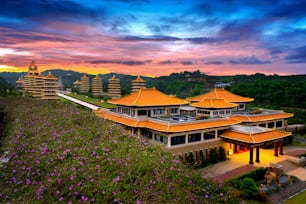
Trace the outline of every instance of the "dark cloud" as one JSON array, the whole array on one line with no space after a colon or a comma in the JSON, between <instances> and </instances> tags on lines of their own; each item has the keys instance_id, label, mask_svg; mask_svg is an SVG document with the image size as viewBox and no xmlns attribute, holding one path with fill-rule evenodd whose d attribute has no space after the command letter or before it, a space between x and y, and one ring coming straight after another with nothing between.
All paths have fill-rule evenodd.
<instances>
[{"instance_id":1,"label":"dark cloud","mask_svg":"<svg viewBox=\"0 0 306 204\"><path fill-rule=\"evenodd\" d=\"M92 60L90 61L86 61L86 63L97 64L118 64L132 66L143 65L147 63L149 63L152 61L150 60L141 61L133 60L124 60L126 61L122 60Z\"/></svg>"},{"instance_id":2,"label":"dark cloud","mask_svg":"<svg viewBox=\"0 0 306 204\"><path fill-rule=\"evenodd\" d=\"M286 62L289 64L302 63L306 63L306 46L301 46L303 47L299 47L290 51L290 54L285 57Z\"/></svg>"},{"instance_id":3,"label":"dark cloud","mask_svg":"<svg viewBox=\"0 0 306 204\"><path fill-rule=\"evenodd\" d=\"M25 1L19 0L21 1L1 0L1 14L10 17L18 17L22 18L26 20L35 20L40 21L41 19L52 18L49 20L53 20L57 18L74 17L85 17L95 18L104 12L101 10L97 11L81 5L75 2L65 0L59 1L39 1L31 0Z\"/></svg>"},{"instance_id":4,"label":"dark cloud","mask_svg":"<svg viewBox=\"0 0 306 204\"><path fill-rule=\"evenodd\" d=\"M121 40L128 41L177 41L181 40L180 38L169 36L126 36L120 39L123 39Z\"/></svg>"},{"instance_id":5,"label":"dark cloud","mask_svg":"<svg viewBox=\"0 0 306 204\"><path fill-rule=\"evenodd\" d=\"M183 65L192 65L194 63L191 61L181 61L180 63Z\"/></svg>"},{"instance_id":6,"label":"dark cloud","mask_svg":"<svg viewBox=\"0 0 306 204\"><path fill-rule=\"evenodd\" d=\"M153 24L149 24L148 27L153 33L160 33L169 32L171 30L171 26L166 24L159 25Z\"/></svg>"},{"instance_id":7,"label":"dark cloud","mask_svg":"<svg viewBox=\"0 0 306 204\"><path fill-rule=\"evenodd\" d=\"M208 61L204 63L208 65L214 64L212 65L220 65L225 63L221 61Z\"/></svg>"},{"instance_id":8,"label":"dark cloud","mask_svg":"<svg viewBox=\"0 0 306 204\"><path fill-rule=\"evenodd\" d=\"M185 38L184 40L190 41L192 43L197 44L212 43L216 43L221 42L224 40L215 38L207 37L196 37L194 38Z\"/></svg>"},{"instance_id":9,"label":"dark cloud","mask_svg":"<svg viewBox=\"0 0 306 204\"><path fill-rule=\"evenodd\" d=\"M245 57L233 59L229 60L229 63L232 64L269 64L272 62L270 61L265 61L259 60L256 56L253 56L249 57Z\"/></svg>"},{"instance_id":10,"label":"dark cloud","mask_svg":"<svg viewBox=\"0 0 306 204\"><path fill-rule=\"evenodd\" d=\"M169 64L173 64L177 63L177 61L169 60L164 60L166 61L162 61L158 62L158 64L163 65Z\"/></svg>"}]
</instances>

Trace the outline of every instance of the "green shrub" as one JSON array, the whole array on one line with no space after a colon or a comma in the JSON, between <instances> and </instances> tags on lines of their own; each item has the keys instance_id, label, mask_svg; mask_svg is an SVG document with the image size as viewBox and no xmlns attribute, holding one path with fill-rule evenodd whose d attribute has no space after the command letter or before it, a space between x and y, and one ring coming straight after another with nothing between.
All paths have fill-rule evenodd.
<instances>
[{"instance_id":1,"label":"green shrub","mask_svg":"<svg viewBox=\"0 0 306 204\"><path fill-rule=\"evenodd\" d=\"M225 150L221 145L219 148L219 153L218 151L219 155L219 160L221 161L225 161L226 159L226 155Z\"/></svg>"},{"instance_id":2,"label":"green shrub","mask_svg":"<svg viewBox=\"0 0 306 204\"><path fill-rule=\"evenodd\" d=\"M210 162L214 163L217 162L218 158L218 154L215 148L211 148L210 150L209 157Z\"/></svg>"},{"instance_id":3,"label":"green shrub","mask_svg":"<svg viewBox=\"0 0 306 204\"><path fill-rule=\"evenodd\" d=\"M258 189L254 180L250 178L244 178L241 184L240 188L241 190L241 194L244 198L248 199L252 198L256 198L255 197L258 193Z\"/></svg>"}]
</instances>

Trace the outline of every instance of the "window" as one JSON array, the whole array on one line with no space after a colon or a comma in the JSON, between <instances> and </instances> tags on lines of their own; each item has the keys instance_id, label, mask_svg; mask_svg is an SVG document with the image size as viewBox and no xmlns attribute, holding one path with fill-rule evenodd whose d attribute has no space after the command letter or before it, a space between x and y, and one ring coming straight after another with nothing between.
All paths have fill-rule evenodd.
<instances>
[{"instance_id":1,"label":"window","mask_svg":"<svg viewBox=\"0 0 306 204\"><path fill-rule=\"evenodd\" d=\"M201 141L201 133L195 133L193 134L189 134L188 137L188 143L194 142Z\"/></svg>"},{"instance_id":2,"label":"window","mask_svg":"<svg viewBox=\"0 0 306 204\"><path fill-rule=\"evenodd\" d=\"M146 130L141 129L143 130L141 130L141 135L149 139L152 139L152 133L150 131Z\"/></svg>"},{"instance_id":3,"label":"window","mask_svg":"<svg viewBox=\"0 0 306 204\"><path fill-rule=\"evenodd\" d=\"M268 128L273 128L274 126L274 122L269 122L268 124Z\"/></svg>"},{"instance_id":4,"label":"window","mask_svg":"<svg viewBox=\"0 0 306 204\"><path fill-rule=\"evenodd\" d=\"M220 116L221 115L224 115L225 111L224 113L224 110L223 110L219 111Z\"/></svg>"},{"instance_id":5,"label":"window","mask_svg":"<svg viewBox=\"0 0 306 204\"><path fill-rule=\"evenodd\" d=\"M226 114L231 114L231 110L226 110Z\"/></svg>"},{"instance_id":6,"label":"window","mask_svg":"<svg viewBox=\"0 0 306 204\"><path fill-rule=\"evenodd\" d=\"M244 109L245 107L245 105L243 104L239 104L239 109Z\"/></svg>"},{"instance_id":7,"label":"window","mask_svg":"<svg viewBox=\"0 0 306 204\"><path fill-rule=\"evenodd\" d=\"M178 112L178 108L171 108L171 114L177 114Z\"/></svg>"},{"instance_id":8,"label":"window","mask_svg":"<svg viewBox=\"0 0 306 204\"><path fill-rule=\"evenodd\" d=\"M218 111L213 111L213 115L218 115Z\"/></svg>"},{"instance_id":9,"label":"window","mask_svg":"<svg viewBox=\"0 0 306 204\"><path fill-rule=\"evenodd\" d=\"M204 138L205 140L214 139L215 137L215 131L210 131L212 132L205 132L204 134Z\"/></svg>"},{"instance_id":10,"label":"window","mask_svg":"<svg viewBox=\"0 0 306 204\"><path fill-rule=\"evenodd\" d=\"M171 146L182 144L185 144L185 135L180 135L182 136L175 136L171 137Z\"/></svg>"},{"instance_id":11,"label":"window","mask_svg":"<svg viewBox=\"0 0 306 204\"><path fill-rule=\"evenodd\" d=\"M154 115L164 115L165 113L165 109L154 109L153 111Z\"/></svg>"},{"instance_id":12,"label":"window","mask_svg":"<svg viewBox=\"0 0 306 204\"><path fill-rule=\"evenodd\" d=\"M264 123L262 124L257 125L260 127L266 127L266 124Z\"/></svg>"},{"instance_id":13,"label":"window","mask_svg":"<svg viewBox=\"0 0 306 204\"><path fill-rule=\"evenodd\" d=\"M138 110L137 114L138 112L138 116L142 116L147 115L147 110Z\"/></svg>"},{"instance_id":14,"label":"window","mask_svg":"<svg viewBox=\"0 0 306 204\"><path fill-rule=\"evenodd\" d=\"M167 137L165 136L161 136L163 135L156 134L155 137L155 141L165 144L167 144Z\"/></svg>"},{"instance_id":15,"label":"window","mask_svg":"<svg viewBox=\"0 0 306 204\"><path fill-rule=\"evenodd\" d=\"M277 128L282 127L283 127L283 121L277 121L276 123L276 127L279 127Z\"/></svg>"}]
</instances>

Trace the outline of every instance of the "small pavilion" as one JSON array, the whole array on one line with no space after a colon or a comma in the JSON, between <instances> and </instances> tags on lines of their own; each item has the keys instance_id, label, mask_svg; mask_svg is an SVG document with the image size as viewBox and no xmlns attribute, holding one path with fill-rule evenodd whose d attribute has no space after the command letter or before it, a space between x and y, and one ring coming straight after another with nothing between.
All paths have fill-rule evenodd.
<instances>
[{"instance_id":1,"label":"small pavilion","mask_svg":"<svg viewBox=\"0 0 306 204\"><path fill-rule=\"evenodd\" d=\"M289 132L272 129L256 126L234 125L229 128L229 129L219 136L225 141L234 144L234 152L238 152L237 151L238 144L240 146L244 146L249 148L250 157L249 164L253 164L253 149L256 148L256 158L255 160L258 164L260 161L260 147L270 144L274 143L274 156L278 156L278 154L283 155L283 142L284 138L292 134Z\"/></svg>"}]
</instances>

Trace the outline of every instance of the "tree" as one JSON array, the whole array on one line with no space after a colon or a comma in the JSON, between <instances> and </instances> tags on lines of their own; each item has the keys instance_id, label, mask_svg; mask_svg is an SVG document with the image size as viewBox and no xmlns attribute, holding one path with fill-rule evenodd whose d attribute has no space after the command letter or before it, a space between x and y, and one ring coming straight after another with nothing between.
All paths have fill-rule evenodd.
<instances>
[{"instance_id":1,"label":"tree","mask_svg":"<svg viewBox=\"0 0 306 204\"><path fill-rule=\"evenodd\" d=\"M219 152L219 160L221 161L225 161L226 159L226 155L225 150L221 145L219 148L218 154Z\"/></svg>"},{"instance_id":2,"label":"tree","mask_svg":"<svg viewBox=\"0 0 306 204\"><path fill-rule=\"evenodd\" d=\"M242 182L240 187L241 191L241 195L245 198L247 199L252 198L254 198L258 193L258 189L256 185L256 184L253 179L249 178L244 178Z\"/></svg>"},{"instance_id":3,"label":"tree","mask_svg":"<svg viewBox=\"0 0 306 204\"><path fill-rule=\"evenodd\" d=\"M215 148L211 148L210 150L209 157L210 162L214 163L217 162L218 158L218 154Z\"/></svg>"}]
</instances>

